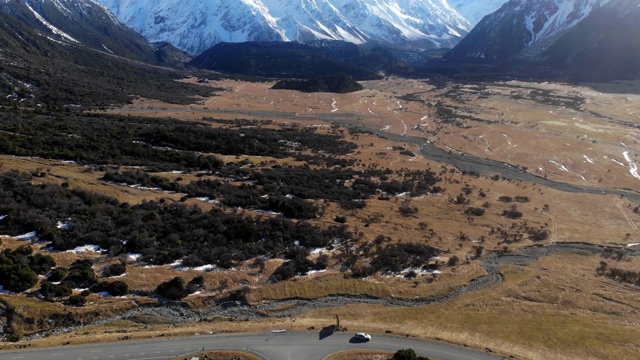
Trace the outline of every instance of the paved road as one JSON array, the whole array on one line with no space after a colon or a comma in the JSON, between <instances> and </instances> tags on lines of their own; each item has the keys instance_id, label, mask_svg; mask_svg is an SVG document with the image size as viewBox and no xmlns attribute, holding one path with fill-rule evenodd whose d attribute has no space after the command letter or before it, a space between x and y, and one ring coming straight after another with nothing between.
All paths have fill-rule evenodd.
<instances>
[{"instance_id":1,"label":"paved road","mask_svg":"<svg viewBox=\"0 0 640 360\"><path fill-rule=\"evenodd\" d=\"M423 341L409 338L375 335L370 342L362 343L351 342L352 333L335 333L325 337L315 332L306 333L273 333L230 335L206 335L178 338L158 338L151 340L71 346L53 348L4 351L0 351L0 359L6 360L147 360L185 357L204 348L209 350L214 349L242 350L251 352L267 360L321 360L331 354L342 350L369 349L394 351L404 348L412 348L420 355L445 360L493 360L500 359L489 354L451 345Z\"/></svg>"}]
</instances>

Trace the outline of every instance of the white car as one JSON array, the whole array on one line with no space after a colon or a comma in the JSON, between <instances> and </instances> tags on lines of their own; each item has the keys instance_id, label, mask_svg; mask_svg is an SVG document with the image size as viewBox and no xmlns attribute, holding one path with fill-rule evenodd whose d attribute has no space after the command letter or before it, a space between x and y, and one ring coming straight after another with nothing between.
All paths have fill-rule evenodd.
<instances>
[{"instance_id":1,"label":"white car","mask_svg":"<svg viewBox=\"0 0 640 360\"><path fill-rule=\"evenodd\" d=\"M354 338L361 341L370 341L371 339L371 335L366 333L355 333Z\"/></svg>"}]
</instances>

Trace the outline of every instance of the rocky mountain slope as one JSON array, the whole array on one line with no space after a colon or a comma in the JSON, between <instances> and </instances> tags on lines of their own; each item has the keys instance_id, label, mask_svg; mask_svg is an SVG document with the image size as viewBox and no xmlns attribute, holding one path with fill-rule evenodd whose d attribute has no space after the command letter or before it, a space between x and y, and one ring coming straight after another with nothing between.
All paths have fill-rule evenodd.
<instances>
[{"instance_id":1,"label":"rocky mountain slope","mask_svg":"<svg viewBox=\"0 0 640 360\"><path fill-rule=\"evenodd\" d=\"M154 47L142 37L123 25L105 9L89 1L83 0L29 0L11 1L1 0L0 5L0 91L4 94L0 98L0 104L5 105L52 108L86 106L103 106L131 101L133 95L164 99L168 101L191 102L191 94L207 94L212 91L177 83L173 79L181 75L172 70L154 66L165 64L176 56L169 46Z\"/></svg>"},{"instance_id":2,"label":"rocky mountain slope","mask_svg":"<svg viewBox=\"0 0 640 360\"><path fill-rule=\"evenodd\" d=\"M562 36L542 53L542 58L555 66L575 69L578 73L588 74L589 78L600 79L633 77L640 75L640 38L638 34L638 26L640 22L640 0L611 0L600 8L595 10L585 19Z\"/></svg>"},{"instance_id":3,"label":"rocky mountain slope","mask_svg":"<svg viewBox=\"0 0 640 360\"><path fill-rule=\"evenodd\" d=\"M555 39L584 20L593 10L608 2L610 0L511 0L495 12L483 19L446 57L451 60L468 60L472 59L489 62L500 62L511 59L520 54L524 50L547 44Z\"/></svg>"},{"instance_id":4,"label":"rocky mountain slope","mask_svg":"<svg viewBox=\"0 0 640 360\"><path fill-rule=\"evenodd\" d=\"M0 2L0 18L5 19L10 18L22 22L41 34L41 36L50 40L73 46L84 46L108 53L132 59L147 61L155 61L154 48L146 39L120 22L112 13L102 6L89 0L30 0L10 1L6 0Z\"/></svg>"},{"instance_id":5,"label":"rocky mountain slope","mask_svg":"<svg viewBox=\"0 0 640 360\"><path fill-rule=\"evenodd\" d=\"M189 2L188 6L172 0L144 1L132 0L95 0L111 9L118 18L153 42L166 41L193 54L199 54L219 42L273 41L342 40L358 44L372 42L395 47L407 47L423 49L454 46L468 31L471 25L444 0L393 0L387 1L365 0L230 0Z\"/></svg>"}]
</instances>

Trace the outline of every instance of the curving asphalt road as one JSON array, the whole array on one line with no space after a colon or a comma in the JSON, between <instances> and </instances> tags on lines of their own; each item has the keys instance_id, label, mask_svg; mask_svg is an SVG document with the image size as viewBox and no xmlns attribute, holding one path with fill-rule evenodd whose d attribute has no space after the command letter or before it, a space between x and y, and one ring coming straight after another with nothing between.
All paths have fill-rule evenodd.
<instances>
[{"instance_id":1,"label":"curving asphalt road","mask_svg":"<svg viewBox=\"0 0 640 360\"><path fill-rule=\"evenodd\" d=\"M396 351L403 348L412 348L420 355L443 360L495 360L500 358L488 354L462 347L440 343L430 342L409 338L375 335L370 342L353 342L352 333L335 333L327 335L313 332L305 333L274 333L219 335L205 335L175 338L158 338L150 340L71 346L37 349L0 351L0 358L4 360L143 360L177 358L183 358L204 348L208 350L241 350L251 352L267 360L321 360L333 353L344 350L366 349Z\"/></svg>"}]
</instances>

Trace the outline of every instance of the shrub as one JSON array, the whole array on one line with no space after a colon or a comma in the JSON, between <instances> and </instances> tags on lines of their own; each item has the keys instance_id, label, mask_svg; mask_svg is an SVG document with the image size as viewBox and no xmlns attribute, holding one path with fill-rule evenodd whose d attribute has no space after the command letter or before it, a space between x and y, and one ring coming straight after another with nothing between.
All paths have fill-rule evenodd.
<instances>
[{"instance_id":1,"label":"shrub","mask_svg":"<svg viewBox=\"0 0 640 360\"><path fill-rule=\"evenodd\" d=\"M69 282L73 284L73 286L80 288L88 288L95 284L97 280L95 272L92 267L93 263L89 260L76 260L71 266L70 270L68 274L64 279L65 282Z\"/></svg>"},{"instance_id":2,"label":"shrub","mask_svg":"<svg viewBox=\"0 0 640 360\"><path fill-rule=\"evenodd\" d=\"M55 268L51 273L48 278L48 281L53 282L59 282L61 281L67 276L68 272L66 269L62 268Z\"/></svg>"},{"instance_id":3,"label":"shrub","mask_svg":"<svg viewBox=\"0 0 640 360\"><path fill-rule=\"evenodd\" d=\"M522 217L523 215L523 213L517 210L518 209L514 207L506 211L505 209L501 215L511 219L517 219Z\"/></svg>"},{"instance_id":4,"label":"shrub","mask_svg":"<svg viewBox=\"0 0 640 360\"><path fill-rule=\"evenodd\" d=\"M450 257L447 263L448 266L453 267L451 266L455 266L459 263L459 259L458 257L454 255L455 256Z\"/></svg>"},{"instance_id":5,"label":"shrub","mask_svg":"<svg viewBox=\"0 0 640 360\"><path fill-rule=\"evenodd\" d=\"M415 215L418 211L419 210L415 207L412 207L408 205L404 205L404 204L399 207L399 211L402 216L407 217Z\"/></svg>"},{"instance_id":6,"label":"shrub","mask_svg":"<svg viewBox=\"0 0 640 360\"><path fill-rule=\"evenodd\" d=\"M86 304L87 300L85 296L79 295L73 295L68 298L67 303L72 306L79 306L77 307L83 306Z\"/></svg>"},{"instance_id":7,"label":"shrub","mask_svg":"<svg viewBox=\"0 0 640 360\"><path fill-rule=\"evenodd\" d=\"M18 293L28 290L37 283L37 274L31 270L31 269L27 264L10 262L3 264L0 260L0 284L6 290Z\"/></svg>"},{"instance_id":8,"label":"shrub","mask_svg":"<svg viewBox=\"0 0 640 360\"><path fill-rule=\"evenodd\" d=\"M185 286L185 280L181 277L176 277L171 280L161 283L156 289L157 294L171 300L179 300L187 296L188 292Z\"/></svg>"},{"instance_id":9,"label":"shrub","mask_svg":"<svg viewBox=\"0 0 640 360\"><path fill-rule=\"evenodd\" d=\"M107 277L118 276L122 275L126 273L126 265L121 263L116 263L118 264L113 264L107 267L103 270L103 276Z\"/></svg>"},{"instance_id":10,"label":"shrub","mask_svg":"<svg viewBox=\"0 0 640 360\"><path fill-rule=\"evenodd\" d=\"M72 290L70 286L64 283L58 284L54 284L47 282L43 282L39 290L40 294L46 298L58 298L70 296L72 294Z\"/></svg>"},{"instance_id":11,"label":"shrub","mask_svg":"<svg viewBox=\"0 0 640 360\"><path fill-rule=\"evenodd\" d=\"M43 275L49 272L52 268L56 266L55 260L49 255L43 255L39 253L29 257L29 265L32 270L38 274Z\"/></svg>"},{"instance_id":12,"label":"shrub","mask_svg":"<svg viewBox=\"0 0 640 360\"><path fill-rule=\"evenodd\" d=\"M395 353L392 359L395 360L416 360L417 356L414 350L409 348L410 349L405 349L399 350Z\"/></svg>"},{"instance_id":13,"label":"shrub","mask_svg":"<svg viewBox=\"0 0 640 360\"><path fill-rule=\"evenodd\" d=\"M482 208L471 207L464 210L466 215L478 216L482 216L484 215L486 210Z\"/></svg>"}]
</instances>

